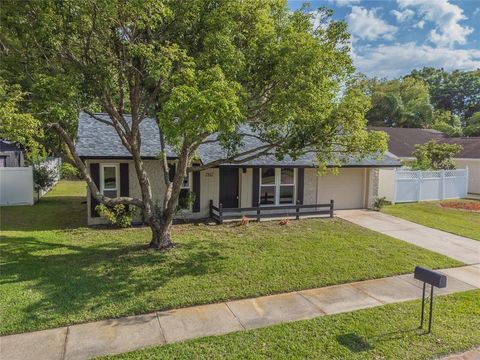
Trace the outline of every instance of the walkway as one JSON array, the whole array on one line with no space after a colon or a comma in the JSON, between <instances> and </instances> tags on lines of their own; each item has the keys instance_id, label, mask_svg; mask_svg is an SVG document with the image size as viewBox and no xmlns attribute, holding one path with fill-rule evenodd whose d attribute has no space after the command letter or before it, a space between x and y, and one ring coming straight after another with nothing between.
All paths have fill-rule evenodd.
<instances>
[{"instance_id":1,"label":"walkway","mask_svg":"<svg viewBox=\"0 0 480 360\"><path fill-rule=\"evenodd\" d=\"M413 244L460 261L466 264L476 264L480 263L480 241L475 240L431 228L421 225L389 215L374 211L362 210L339 210L335 212L336 216L353 223L361 226L384 234Z\"/></svg>"},{"instance_id":2,"label":"walkway","mask_svg":"<svg viewBox=\"0 0 480 360\"><path fill-rule=\"evenodd\" d=\"M98 356L125 352L144 347L156 346L211 335L219 335L242 330L268 326L280 323L305 319L377 306L421 298L421 284L410 274L398 276L269 296L192 307L123 318L94 322L35 332L0 337L0 358L12 360L29 359L43 360L86 359ZM480 288L480 264L465 267L442 270L448 277L446 288L437 290L436 294L446 294Z\"/></svg>"}]
</instances>

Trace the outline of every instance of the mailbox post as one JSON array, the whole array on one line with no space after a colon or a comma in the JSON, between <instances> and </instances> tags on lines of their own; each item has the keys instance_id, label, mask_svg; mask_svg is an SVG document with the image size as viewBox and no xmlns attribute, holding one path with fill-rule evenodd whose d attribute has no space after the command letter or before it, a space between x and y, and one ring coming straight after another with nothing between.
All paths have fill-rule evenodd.
<instances>
[{"instance_id":1,"label":"mailbox post","mask_svg":"<svg viewBox=\"0 0 480 360\"><path fill-rule=\"evenodd\" d=\"M431 331L432 323L433 303L434 287L441 288L445 288L446 286L447 280L446 276L440 273L417 266L414 273L414 278L423 282L422 300L420 328L423 329L424 319L424 311L425 305L426 287L427 283L430 284L430 301L429 320L428 333L432 332Z\"/></svg>"}]
</instances>

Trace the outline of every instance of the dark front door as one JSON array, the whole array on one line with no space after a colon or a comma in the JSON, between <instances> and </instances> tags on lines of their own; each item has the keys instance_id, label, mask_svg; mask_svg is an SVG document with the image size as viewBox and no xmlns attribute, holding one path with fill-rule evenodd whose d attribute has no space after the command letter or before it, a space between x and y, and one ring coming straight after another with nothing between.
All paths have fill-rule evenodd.
<instances>
[{"instance_id":1,"label":"dark front door","mask_svg":"<svg viewBox=\"0 0 480 360\"><path fill-rule=\"evenodd\" d=\"M237 168L220 168L220 192L219 196L220 202L224 208L238 208L239 190L239 173Z\"/></svg>"}]
</instances>

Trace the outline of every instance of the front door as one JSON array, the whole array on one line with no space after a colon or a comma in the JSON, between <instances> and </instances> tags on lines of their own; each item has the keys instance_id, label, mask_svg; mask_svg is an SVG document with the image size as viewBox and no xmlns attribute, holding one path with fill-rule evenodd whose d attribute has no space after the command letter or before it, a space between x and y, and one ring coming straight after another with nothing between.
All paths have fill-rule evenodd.
<instances>
[{"instance_id":1,"label":"front door","mask_svg":"<svg viewBox=\"0 0 480 360\"><path fill-rule=\"evenodd\" d=\"M239 198L239 172L238 168L224 168L220 167L220 187L219 200L224 208L238 208Z\"/></svg>"}]
</instances>

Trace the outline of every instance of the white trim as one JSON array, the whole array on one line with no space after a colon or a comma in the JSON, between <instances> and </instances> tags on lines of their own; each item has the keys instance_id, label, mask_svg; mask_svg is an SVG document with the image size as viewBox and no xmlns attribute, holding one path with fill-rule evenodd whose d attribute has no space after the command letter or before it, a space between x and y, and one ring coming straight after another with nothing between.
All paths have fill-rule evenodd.
<instances>
[{"instance_id":1,"label":"white trim","mask_svg":"<svg viewBox=\"0 0 480 360\"><path fill-rule=\"evenodd\" d=\"M116 192L116 197L120 196L119 195L120 187L119 181L120 183L119 164L120 163L100 163L100 192L104 195L105 188L104 187L105 180L104 177L104 168L107 167L114 167L115 169L115 189L105 189L108 191L115 190Z\"/></svg>"},{"instance_id":2,"label":"white trim","mask_svg":"<svg viewBox=\"0 0 480 360\"><path fill-rule=\"evenodd\" d=\"M292 205L296 204L297 196L297 181L298 183L297 174L297 168L287 166L279 167L273 168L275 172L274 180L274 184L262 184L262 169L269 169L272 167L266 167L260 168L259 175L259 194L258 203L262 206L279 206ZM293 202L286 204L280 204L280 188L283 186L293 186ZM262 186L269 187L274 187L274 204L260 204L262 195ZM293 183L287 184L281 184L281 169L293 169Z\"/></svg>"}]
</instances>

